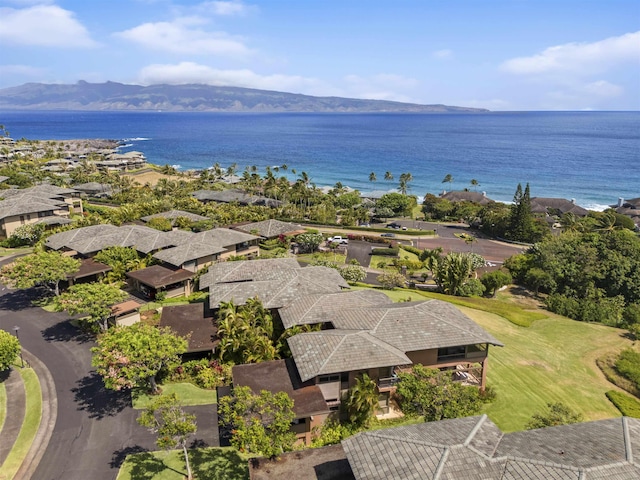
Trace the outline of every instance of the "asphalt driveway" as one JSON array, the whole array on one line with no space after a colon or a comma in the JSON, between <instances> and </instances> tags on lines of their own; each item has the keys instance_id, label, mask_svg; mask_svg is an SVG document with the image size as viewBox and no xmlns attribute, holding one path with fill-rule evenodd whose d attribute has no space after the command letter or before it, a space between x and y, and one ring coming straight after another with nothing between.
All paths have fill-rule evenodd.
<instances>
[{"instance_id":1,"label":"asphalt driveway","mask_svg":"<svg viewBox=\"0 0 640 480\"><path fill-rule=\"evenodd\" d=\"M69 323L64 313L50 313L32 305L31 301L38 296L37 290L10 290L0 284L0 328L12 332L14 326L19 326L20 340L24 347L45 363L54 379L58 402L57 420L51 440L32 478L36 480L113 480L128 453L157 449L154 444L155 438L136 422L137 412L131 407L130 396L127 392L116 392L105 389L99 376L92 370L90 349L94 344L93 339L83 334ZM198 429L193 444L214 446L218 445L217 417L214 406L188 407L197 415Z\"/></svg>"}]
</instances>

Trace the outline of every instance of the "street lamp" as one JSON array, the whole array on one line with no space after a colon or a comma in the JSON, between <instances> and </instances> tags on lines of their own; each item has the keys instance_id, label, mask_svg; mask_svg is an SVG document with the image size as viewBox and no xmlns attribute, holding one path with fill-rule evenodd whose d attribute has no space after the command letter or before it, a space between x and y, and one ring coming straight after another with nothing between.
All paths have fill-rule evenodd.
<instances>
[{"instance_id":1,"label":"street lamp","mask_svg":"<svg viewBox=\"0 0 640 480\"><path fill-rule=\"evenodd\" d=\"M19 326L14 326L14 329L15 335L19 343L19 337L18 333L20 328ZM21 367L24 368L24 361L22 352L22 348L20 345L20 353L21 363Z\"/></svg>"}]
</instances>

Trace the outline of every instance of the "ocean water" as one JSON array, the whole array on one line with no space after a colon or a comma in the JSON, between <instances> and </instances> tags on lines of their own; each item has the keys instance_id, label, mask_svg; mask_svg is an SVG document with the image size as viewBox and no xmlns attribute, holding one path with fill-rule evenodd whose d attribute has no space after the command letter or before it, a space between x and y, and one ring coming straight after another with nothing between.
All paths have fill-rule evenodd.
<instances>
[{"instance_id":1,"label":"ocean water","mask_svg":"<svg viewBox=\"0 0 640 480\"><path fill-rule=\"evenodd\" d=\"M14 138L48 139L107 138L125 141L121 151L141 150L151 163L175 165L184 170L208 168L217 162L226 167L236 162L240 174L245 166L257 166L262 174L266 167L286 164L290 169L283 173L293 180L304 171L318 187L340 183L364 192L375 190L397 190L399 174L412 173L409 192L421 198L428 192L437 194L444 190L474 189L469 182L475 178L479 184L477 190L498 201L511 201L517 185L529 183L532 196L568 198L586 208L600 210L622 198L640 197L640 112L502 112L482 114L289 114L137 112L16 112L0 112L0 121ZM451 184L441 182L448 173L455 179ZM384 181L386 171L393 173L394 181ZM369 182L370 172L376 172L377 182Z\"/></svg>"}]
</instances>

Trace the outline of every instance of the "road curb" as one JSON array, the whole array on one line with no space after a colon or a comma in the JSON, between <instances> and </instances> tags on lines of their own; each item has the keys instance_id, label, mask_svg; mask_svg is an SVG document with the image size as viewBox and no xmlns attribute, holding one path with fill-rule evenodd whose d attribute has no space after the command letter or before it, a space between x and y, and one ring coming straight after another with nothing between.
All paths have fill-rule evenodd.
<instances>
[{"instance_id":1,"label":"road curb","mask_svg":"<svg viewBox=\"0 0 640 480\"><path fill-rule=\"evenodd\" d=\"M41 421L31 446L22 464L18 470L14 478L19 479L29 479L33 474L45 452L52 435L57 418L57 397L54 380L46 365L34 355L22 348L22 353L24 358L33 369L39 379L42 398L42 414Z\"/></svg>"}]
</instances>

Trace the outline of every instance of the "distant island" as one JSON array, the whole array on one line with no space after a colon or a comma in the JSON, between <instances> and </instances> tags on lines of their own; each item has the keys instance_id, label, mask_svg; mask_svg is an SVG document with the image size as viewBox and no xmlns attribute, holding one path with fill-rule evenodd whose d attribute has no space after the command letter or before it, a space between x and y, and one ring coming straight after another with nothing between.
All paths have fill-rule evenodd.
<instances>
[{"instance_id":1,"label":"distant island","mask_svg":"<svg viewBox=\"0 0 640 480\"><path fill-rule=\"evenodd\" d=\"M94 83L80 81L75 84L55 84L29 83L19 86L0 89L0 110L69 110L102 111L243 112L269 112L386 113L484 113L487 109L441 105L427 105L380 100L359 99L335 97L318 97L291 93L236 87L213 86L200 84L143 86L112 82Z\"/></svg>"}]
</instances>

